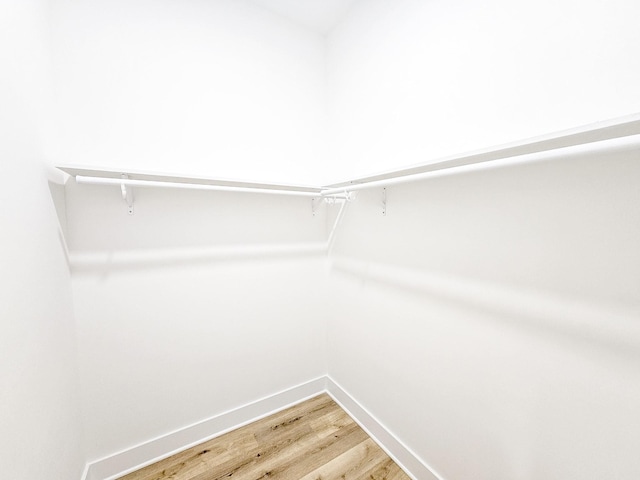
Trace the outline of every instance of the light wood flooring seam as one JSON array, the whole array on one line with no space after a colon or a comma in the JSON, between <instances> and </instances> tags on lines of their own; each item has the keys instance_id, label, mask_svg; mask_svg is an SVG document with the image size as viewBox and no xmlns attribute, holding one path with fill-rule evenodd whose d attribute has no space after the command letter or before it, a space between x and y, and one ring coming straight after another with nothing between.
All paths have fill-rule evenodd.
<instances>
[{"instance_id":1,"label":"light wood flooring seam","mask_svg":"<svg viewBox=\"0 0 640 480\"><path fill-rule=\"evenodd\" d=\"M266 480L411 480L406 474L328 394L322 394L294 406L183 451L132 473L122 476L120 480Z\"/></svg>"}]
</instances>

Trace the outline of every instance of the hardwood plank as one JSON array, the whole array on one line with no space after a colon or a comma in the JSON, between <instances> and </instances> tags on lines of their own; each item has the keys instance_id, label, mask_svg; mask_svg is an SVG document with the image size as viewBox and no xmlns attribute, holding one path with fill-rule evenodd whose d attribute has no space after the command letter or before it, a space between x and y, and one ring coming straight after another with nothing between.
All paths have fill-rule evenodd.
<instances>
[{"instance_id":1,"label":"hardwood plank","mask_svg":"<svg viewBox=\"0 0 640 480\"><path fill-rule=\"evenodd\" d=\"M410 480L407 476L328 395L322 394L307 401L208 441L122 477L120 480L263 480L267 479L282 480Z\"/></svg>"},{"instance_id":2,"label":"hardwood plank","mask_svg":"<svg viewBox=\"0 0 640 480\"><path fill-rule=\"evenodd\" d=\"M273 467L264 472L265 476L276 479L298 479L317 468L342 454L344 450L360 443L367 438L366 434L354 423L335 433L322 439L322 440L295 450L292 449L287 456L274 464ZM262 478L262 475L255 477L256 478Z\"/></svg>"},{"instance_id":3,"label":"hardwood plank","mask_svg":"<svg viewBox=\"0 0 640 480\"><path fill-rule=\"evenodd\" d=\"M381 461L375 464L368 470L358 475L356 480L402 480L407 479L406 475L390 457L385 456Z\"/></svg>"},{"instance_id":4,"label":"hardwood plank","mask_svg":"<svg viewBox=\"0 0 640 480\"><path fill-rule=\"evenodd\" d=\"M339 456L326 463L317 469L300 478L300 480L319 480L332 479L353 480L358 477L359 473L369 468L374 464L379 462L384 456L384 452L369 437L367 439L343 453Z\"/></svg>"},{"instance_id":5,"label":"hardwood plank","mask_svg":"<svg viewBox=\"0 0 640 480\"><path fill-rule=\"evenodd\" d=\"M123 480L142 480L189 479L207 469L212 462L216 465L224 464L228 461L246 455L249 450L260 445L260 439L266 437L268 442L277 443L280 436L289 436L299 439L300 433L296 431L298 426L304 430L311 430L302 420L306 419L311 420L323 415L327 408L331 411L338 407L328 395L320 395L308 401L277 413L271 416L235 430L220 437L215 438L167 458L121 478Z\"/></svg>"},{"instance_id":6,"label":"hardwood plank","mask_svg":"<svg viewBox=\"0 0 640 480\"><path fill-rule=\"evenodd\" d=\"M281 478L293 478L290 473L293 466L305 466L308 460L307 456L310 450L315 448L327 451L329 456L340 454L338 447L330 450L324 445L317 447L313 438L290 441L286 446L274 453L271 452L265 455L246 457L241 462L212 469L190 480L218 480L227 479L231 477L244 479ZM340 439L350 444L362 441L362 433L355 425L342 432ZM331 442L326 442L332 445L336 445ZM313 457L317 459L317 454Z\"/></svg>"}]
</instances>

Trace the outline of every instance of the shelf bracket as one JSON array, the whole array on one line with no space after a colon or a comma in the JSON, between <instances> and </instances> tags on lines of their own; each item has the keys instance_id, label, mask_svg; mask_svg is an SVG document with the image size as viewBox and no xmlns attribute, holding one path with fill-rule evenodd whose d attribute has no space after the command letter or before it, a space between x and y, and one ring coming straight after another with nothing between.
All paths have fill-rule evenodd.
<instances>
[{"instance_id":1,"label":"shelf bracket","mask_svg":"<svg viewBox=\"0 0 640 480\"><path fill-rule=\"evenodd\" d=\"M120 184L122 197L128 207L128 211L129 215L133 215L134 211L134 207L133 186L127 186L124 182ZM129 178L127 174L121 174L121 179L126 180Z\"/></svg>"},{"instance_id":2,"label":"shelf bracket","mask_svg":"<svg viewBox=\"0 0 640 480\"><path fill-rule=\"evenodd\" d=\"M318 198L315 197L311 198L311 204L312 216L315 217L317 212L318 207L322 200L322 198Z\"/></svg>"},{"instance_id":3,"label":"shelf bracket","mask_svg":"<svg viewBox=\"0 0 640 480\"><path fill-rule=\"evenodd\" d=\"M387 212L387 199L386 188L383 188L382 191L382 215L385 216L386 216Z\"/></svg>"}]
</instances>

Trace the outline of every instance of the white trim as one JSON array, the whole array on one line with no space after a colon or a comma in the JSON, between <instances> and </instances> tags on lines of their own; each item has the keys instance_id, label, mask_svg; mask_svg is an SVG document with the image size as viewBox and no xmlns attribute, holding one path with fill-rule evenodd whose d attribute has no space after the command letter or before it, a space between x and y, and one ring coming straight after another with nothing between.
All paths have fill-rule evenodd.
<instances>
[{"instance_id":1,"label":"white trim","mask_svg":"<svg viewBox=\"0 0 640 480\"><path fill-rule=\"evenodd\" d=\"M443 480L445 479L399 439L383 424L332 378L327 376L327 392L354 420L413 480Z\"/></svg>"},{"instance_id":2,"label":"white trim","mask_svg":"<svg viewBox=\"0 0 640 480\"><path fill-rule=\"evenodd\" d=\"M422 460L341 386L328 376L323 376L288 389L163 435L86 464L81 480L113 480L182 451L288 408L323 393L327 393L357 424L414 480L444 480L444 478Z\"/></svg>"},{"instance_id":3,"label":"white trim","mask_svg":"<svg viewBox=\"0 0 640 480\"><path fill-rule=\"evenodd\" d=\"M179 429L105 457L88 463L85 468L82 480L113 480L148 465L248 424L278 412L322 393L326 392L326 376L322 376L304 383L260 399L253 402Z\"/></svg>"}]
</instances>

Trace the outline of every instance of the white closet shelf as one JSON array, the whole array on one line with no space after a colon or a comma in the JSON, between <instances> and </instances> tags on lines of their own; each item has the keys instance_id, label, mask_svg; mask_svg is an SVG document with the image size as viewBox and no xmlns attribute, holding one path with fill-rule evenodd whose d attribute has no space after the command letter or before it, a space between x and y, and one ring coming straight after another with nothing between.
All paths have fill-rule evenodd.
<instances>
[{"instance_id":1,"label":"white closet shelf","mask_svg":"<svg viewBox=\"0 0 640 480\"><path fill-rule=\"evenodd\" d=\"M476 167L495 165L502 161L528 161L547 157L554 152L561 155L579 151L615 149L617 147L637 143L640 136L640 113L599 122L545 135L438 159L407 168L393 170L379 174L324 186L316 186L251 182L155 173L107 168L89 168L81 166L65 165L56 167L74 177L78 183L84 183L121 186L124 198L126 194L126 186L200 189L320 197L350 199L349 192L418 180L445 171L449 173Z\"/></svg>"},{"instance_id":2,"label":"white closet shelf","mask_svg":"<svg viewBox=\"0 0 640 480\"><path fill-rule=\"evenodd\" d=\"M133 170L121 170L110 168L90 168L74 165L59 165L58 169L76 178L77 183L104 185L121 185L139 187L151 187L216 190L306 196L313 197L320 197L323 188L304 185L262 183L217 179L205 177L183 176L145 172Z\"/></svg>"},{"instance_id":3,"label":"white closet shelf","mask_svg":"<svg viewBox=\"0 0 640 480\"><path fill-rule=\"evenodd\" d=\"M537 154L544 158L546 152L559 151L569 152L572 148L588 150L590 144L596 149L598 144L614 146L625 143L624 137L640 136L640 113L636 113L556 132L477 150L444 157L401 169L396 169L365 177L356 178L325 186L323 195L330 195L337 192L354 191L370 188L387 186L395 184L418 180L446 171L462 170L476 166L514 159L520 159L528 155L530 159L535 159Z\"/></svg>"}]
</instances>

